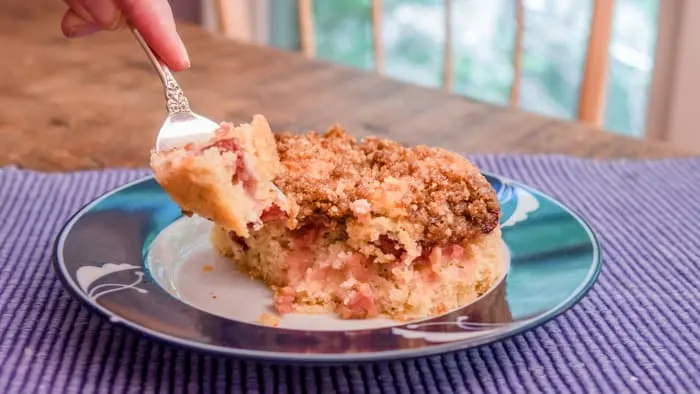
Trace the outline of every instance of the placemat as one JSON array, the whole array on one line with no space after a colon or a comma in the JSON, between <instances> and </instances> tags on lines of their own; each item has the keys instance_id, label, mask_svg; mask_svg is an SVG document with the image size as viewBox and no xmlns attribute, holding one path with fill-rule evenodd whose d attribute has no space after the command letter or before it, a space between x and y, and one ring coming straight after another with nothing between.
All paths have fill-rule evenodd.
<instances>
[{"instance_id":1,"label":"placemat","mask_svg":"<svg viewBox=\"0 0 700 394\"><path fill-rule=\"evenodd\" d=\"M598 282L587 296L568 312L536 329L504 341L463 352L415 360L336 367L273 366L194 353L148 340L98 317L68 295L54 273L50 261L52 244L63 222L83 204L111 188L150 173L146 170L113 170L56 174L46 174L8 168L0 169L0 393L85 392L149 393L154 392L372 393L579 392L654 392L681 393L700 392L700 162L700 158L641 162L625 161L598 162L559 156L473 156L482 168L525 182L563 201L588 220L603 242L604 266Z\"/></svg>"}]
</instances>

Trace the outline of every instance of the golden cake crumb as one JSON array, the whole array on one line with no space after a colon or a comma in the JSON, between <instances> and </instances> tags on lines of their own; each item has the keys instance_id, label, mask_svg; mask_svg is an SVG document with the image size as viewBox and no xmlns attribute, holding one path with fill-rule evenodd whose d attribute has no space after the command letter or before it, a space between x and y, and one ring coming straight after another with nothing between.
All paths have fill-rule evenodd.
<instances>
[{"instance_id":1,"label":"golden cake crumb","mask_svg":"<svg viewBox=\"0 0 700 394\"><path fill-rule=\"evenodd\" d=\"M280 321L280 317L266 313L262 313L258 319L258 322L261 324L272 327L276 327L279 326Z\"/></svg>"},{"instance_id":2,"label":"golden cake crumb","mask_svg":"<svg viewBox=\"0 0 700 394\"><path fill-rule=\"evenodd\" d=\"M208 264L205 264L202 268L203 271L206 272L211 272L213 270L213 266Z\"/></svg>"}]
</instances>

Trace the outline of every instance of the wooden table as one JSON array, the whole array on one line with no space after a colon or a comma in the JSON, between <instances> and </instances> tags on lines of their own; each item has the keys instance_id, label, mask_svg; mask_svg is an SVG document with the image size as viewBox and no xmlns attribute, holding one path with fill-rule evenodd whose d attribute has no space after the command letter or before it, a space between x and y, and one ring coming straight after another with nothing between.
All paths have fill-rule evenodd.
<instances>
[{"instance_id":1,"label":"wooden table","mask_svg":"<svg viewBox=\"0 0 700 394\"><path fill-rule=\"evenodd\" d=\"M323 130L337 122L357 136L376 134L410 144L425 143L467 153L482 152L558 153L600 158L655 158L687 155L677 150L613 135L573 123L486 104L388 79L369 72L356 71L273 49L231 42L211 35L196 26L183 24L180 28L193 60L192 69L177 76L196 111L215 119L237 122L248 121L254 112L266 115L275 130ZM123 30L69 42L59 34L59 21L62 4L59 0L4 0L0 8L0 164L49 171L59 171L117 166L128 167L146 166L149 150L165 113L160 82L132 36Z\"/></svg>"}]
</instances>

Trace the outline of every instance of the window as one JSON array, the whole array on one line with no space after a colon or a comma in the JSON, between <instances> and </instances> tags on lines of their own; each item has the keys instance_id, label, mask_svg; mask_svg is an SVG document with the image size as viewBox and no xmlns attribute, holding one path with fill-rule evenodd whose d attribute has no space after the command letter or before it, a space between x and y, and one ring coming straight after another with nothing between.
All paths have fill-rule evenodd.
<instances>
[{"instance_id":1,"label":"window","mask_svg":"<svg viewBox=\"0 0 700 394\"><path fill-rule=\"evenodd\" d=\"M590 28L593 0L524 0L525 22L522 58L522 78L519 101L524 110L575 120ZM513 76L512 56L515 32L515 2L511 0L452 0L453 79L452 88L453 93L496 104L508 105ZM644 135L647 103L652 75L659 0L615 0L605 106L604 127L616 133L640 137ZM441 88L444 70L443 55L445 36L445 4L443 0L383 0L381 36L385 51L385 72L389 77L429 87ZM370 0L317 0L312 3L317 57L361 69L374 68L373 32ZM276 21L274 13L271 24L273 44L289 47L292 26ZM280 12L295 15L293 0L271 2L278 20Z\"/></svg>"}]
</instances>

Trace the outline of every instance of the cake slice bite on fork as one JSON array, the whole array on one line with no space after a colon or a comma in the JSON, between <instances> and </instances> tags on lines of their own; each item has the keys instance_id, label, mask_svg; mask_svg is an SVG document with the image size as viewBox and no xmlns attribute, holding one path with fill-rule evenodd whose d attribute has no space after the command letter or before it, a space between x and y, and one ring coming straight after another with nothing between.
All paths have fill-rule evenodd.
<instances>
[{"instance_id":1,"label":"cake slice bite on fork","mask_svg":"<svg viewBox=\"0 0 700 394\"><path fill-rule=\"evenodd\" d=\"M252 230L260 228L264 215L269 212L287 212L289 208L286 198L273 183L281 168L275 140L267 120L261 115L255 115L251 122L236 126L224 121L207 142L193 143L163 151L155 151L151 153L150 163L156 180L186 215L194 214L210 220L245 239Z\"/></svg>"}]
</instances>

